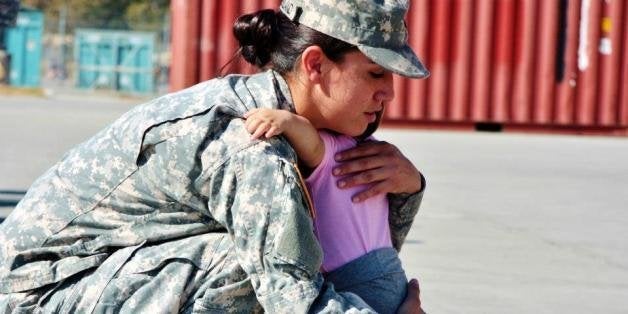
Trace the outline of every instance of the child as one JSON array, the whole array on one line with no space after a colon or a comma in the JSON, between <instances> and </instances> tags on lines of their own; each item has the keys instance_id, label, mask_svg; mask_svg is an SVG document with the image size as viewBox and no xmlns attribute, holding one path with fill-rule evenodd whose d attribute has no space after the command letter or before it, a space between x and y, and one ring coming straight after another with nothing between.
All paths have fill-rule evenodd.
<instances>
[{"instance_id":1,"label":"child","mask_svg":"<svg viewBox=\"0 0 628 314\"><path fill-rule=\"evenodd\" d=\"M406 295L407 280L397 253L392 246L388 221L388 203L386 195L377 195L358 203L352 202L351 196L363 189L363 186L345 189L338 188L332 171L337 164L333 157L336 153L350 148L356 145L356 140L352 137L316 130L307 119L285 110L263 109L250 110L245 116L247 129L254 139L263 136L267 138L282 134L287 138L296 152L303 166L312 173L305 180L317 211L313 226L324 253L322 268L326 281L333 283L337 291L349 291L358 295L379 313L394 313Z\"/></svg>"}]
</instances>

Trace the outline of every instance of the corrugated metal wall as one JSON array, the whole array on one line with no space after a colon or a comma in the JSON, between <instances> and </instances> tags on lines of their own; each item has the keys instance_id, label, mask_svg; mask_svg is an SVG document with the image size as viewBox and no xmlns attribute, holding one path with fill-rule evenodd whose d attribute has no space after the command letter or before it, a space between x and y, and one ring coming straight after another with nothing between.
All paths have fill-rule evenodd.
<instances>
[{"instance_id":1,"label":"corrugated metal wall","mask_svg":"<svg viewBox=\"0 0 628 314\"><path fill-rule=\"evenodd\" d=\"M628 135L628 1L614 0L413 0L407 19L411 44L426 63L433 75L427 80L396 79L396 99L387 110L386 117L388 122L402 122L416 126L473 128L479 124L522 130L567 131ZM218 69L232 58L236 48L230 26L239 14L265 8L276 8L280 0L249 0L235 1L199 0L172 0L171 5L173 15L171 89L177 90L215 76ZM250 67L236 63L233 71L251 71Z\"/></svg>"}]
</instances>

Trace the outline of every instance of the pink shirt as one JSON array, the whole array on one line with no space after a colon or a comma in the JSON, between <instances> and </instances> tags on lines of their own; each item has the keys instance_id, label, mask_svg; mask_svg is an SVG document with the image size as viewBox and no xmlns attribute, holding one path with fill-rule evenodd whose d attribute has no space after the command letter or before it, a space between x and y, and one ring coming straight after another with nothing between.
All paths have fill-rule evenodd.
<instances>
[{"instance_id":1,"label":"pink shirt","mask_svg":"<svg viewBox=\"0 0 628 314\"><path fill-rule=\"evenodd\" d=\"M325 145L325 154L321 163L306 180L316 210L315 229L319 241L324 253L322 271L329 272L375 249L392 246L388 221L388 203L386 195L382 194L359 203L352 203L351 197L364 189L365 185L346 189L338 189L337 184L339 177L333 176L332 171L338 164L333 158L336 153L355 146L356 142L353 138L343 135L336 135L321 131L319 133Z\"/></svg>"}]
</instances>

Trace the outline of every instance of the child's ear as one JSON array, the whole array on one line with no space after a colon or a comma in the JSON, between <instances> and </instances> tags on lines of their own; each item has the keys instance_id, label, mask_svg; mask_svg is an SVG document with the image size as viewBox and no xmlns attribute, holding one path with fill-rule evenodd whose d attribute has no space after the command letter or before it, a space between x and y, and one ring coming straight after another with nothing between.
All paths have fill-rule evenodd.
<instances>
[{"instance_id":1,"label":"child's ear","mask_svg":"<svg viewBox=\"0 0 628 314\"><path fill-rule=\"evenodd\" d=\"M300 66L301 66L302 73L306 74L305 76L313 83L319 83L321 80L322 68L321 70L322 65L326 58L325 54L319 46L310 46L304 50L301 56Z\"/></svg>"}]
</instances>

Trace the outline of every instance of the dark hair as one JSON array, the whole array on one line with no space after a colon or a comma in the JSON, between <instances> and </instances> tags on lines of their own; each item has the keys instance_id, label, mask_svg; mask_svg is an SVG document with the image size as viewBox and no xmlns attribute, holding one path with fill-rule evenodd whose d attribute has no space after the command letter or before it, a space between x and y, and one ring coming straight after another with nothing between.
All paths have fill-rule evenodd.
<instances>
[{"instance_id":1,"label":"dark hair","mask_svg":"<svg viewBox=\"0 0 628 314\"><path fill-rule=\"evenodd\" d=\"M284 74L293 70L295 63L305 49L309 46L319 46L330 60L336 62L341 61L346 53L357 48L355 46L322 33L303 25L295 23L282 13L271 9L267 9L240 16L233 25L233 32L240 45L237 54L241 55L247 62L261 68L271 68L280 73Z\"/></svg>"}]
</instances>

